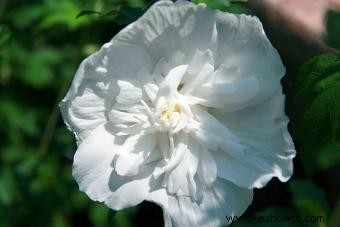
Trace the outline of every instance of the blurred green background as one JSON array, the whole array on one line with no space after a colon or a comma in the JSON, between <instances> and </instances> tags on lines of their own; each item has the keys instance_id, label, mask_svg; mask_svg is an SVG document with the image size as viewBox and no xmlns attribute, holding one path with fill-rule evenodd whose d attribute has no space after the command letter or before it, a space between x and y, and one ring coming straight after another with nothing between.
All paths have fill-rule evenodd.
<instances>
[{"instance_id":1,"label":"blurred green background","mask_svg":"<svg viewBox=\"0 0 340 227\"><path fill-rule=\"evenodd\" d=\"M74 137L66 128L60 117L58 103L65 94L81 60L98 49L104 43L110 40L119 30L139 17L153 1L143 0L0 0L0 227L15 226L51 226L55 227L78 226L115 226L119 227L140 226L163 226L162 211L158 206L145 202L136 207L117 212L111 211L103 205L88 199L84 193L80 192L71 174L72 158L76 148ZM198 0L194 2L206 2L211 7L235 13L247 13L259 16L272 43L279 51L287 68L287 75L283 81L284 89L287 96L287 112L291 120L290 129L298 151L298 157L294 160L295 172L292 180L285 184L273 179L266 188L255 191L254 201L245 214L249 216L265 214L288 215L322 215L326 217L326 223L257 223L256 226L339 226L340 210L339 190L340 178L339 162L340 158L340 104L339 100L340 82L340 56L336 49L340 47L340 13L329 12L327 23L328 35L320 42L309 41L297 36L285 28L284 24L273 24L268 17L265 9L251 2L222 0ZM254 224L236 223L231 226L253 226Z\"/></svg>"}]
</instances>

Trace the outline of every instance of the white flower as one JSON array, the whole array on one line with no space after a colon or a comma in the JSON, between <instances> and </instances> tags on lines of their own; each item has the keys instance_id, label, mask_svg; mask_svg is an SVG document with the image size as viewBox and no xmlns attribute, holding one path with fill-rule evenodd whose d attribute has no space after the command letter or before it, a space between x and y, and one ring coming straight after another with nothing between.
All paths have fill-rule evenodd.
<instances>
[{"instance_id":1,"label":"white flower","mask_svg":"<svg viewBox=\"0 0 340 227\"><path fill-rule=\"evenodd\" d=\"M218 226L227 223L226 216L241 215L252 201L252 188L261 188L274 176L286 182L293 173L292 160L295 155L294 147L287 129L288 119L284 112L284 97L280 83L285 71L279 56L268 40L257 17L230 14L211 10L202 4L197 5L184 1L158 1L139 19L125 28L97 52L86 59L80 66L68 93L60 105L65 122L75 134L79 145L74 158L73 175L81 188L91 199L104 202L108 207L117 210L136 205L145 200L155 202L163 208L166 226Z\"/></svg>"}]
</instances>

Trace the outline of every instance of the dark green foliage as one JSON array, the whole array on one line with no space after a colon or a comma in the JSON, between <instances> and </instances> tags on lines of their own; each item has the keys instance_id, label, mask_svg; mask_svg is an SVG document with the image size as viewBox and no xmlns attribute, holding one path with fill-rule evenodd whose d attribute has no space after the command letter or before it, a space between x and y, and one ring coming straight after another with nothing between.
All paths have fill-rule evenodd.
<instances>
[{"instance_id":1,"label":"dark green foliage","mask_svg":"<svg viewBox=\"0 0 340 227\"><path fill-rule=\"evenodd\" d=\"M329 209L324 193L318 188L310 181L296 180L292 180L290 183L290 190L292 194L294 199L293 201L293 205L301 215L318 216L323 216L327 221L329 213Z\"/></svg>"},{"instance_id":2,"label":"dark green foliage","mask_svg":"<svg viewBox=\"0 0 340 227\"><path fill-rule=\"evenodd\" d=\"M72 176L72 160L76 147L74 137L66 128L59 115L58 103L64 95L80 62L87 56L97 50L104 43L108 41L122 28L139 17L155 1L137 0L0 0L0 227L43 226L61 227L72 226L94 226L98 227L111 226L123 227L136 226L152 226L144 223L157 223L153 226L161 226L163 218L159 207L143 205L117 212L110 210L102 204L90 200L78 187ZM287 196L281 199L279 194L274 196L278 202L272 206L266 195L256 192L254 202L245 215L249 216L284 215L325 215L327 219L336 219L337 214L334 205L338 190L337 185L328 186L316 181L316 174L338 167L340 160L339 127L340 62L340 55L324 55L310 60L302 67L297 75L289 79L287 83L295 85L288 92L294 96L287 96L289 105L293 139L297 146L299 162L295 163L295 179L286 184L270 183L268 191L274 189ZM245 1L221 0L194 0L195 3L206 2L210 7L235 13L246 13L250 12ZM330 13L328 23L328 43L339 49L339 14ZM298 223L235 223L231 226L317 226L324 227L325 223L310 225ZM302 168L306 169L307 177L303 172ZM283 44L287 40L280 40Z\"/></svg>"},{"instance_id":3,"label":"dark green foliage","mask_svg":"<svg viewBox=\"0 0 340 227\"><path fill-rule=\"evenodd\" d=\"M340 68L340 55L323 55L312 59L302 66L296 78L296 90L294 99L295 117L292 124L294 136L299 147L299 152L305 165L308 174L313 174L317 168L328 168L338 163L340 159Z\"/></svg>"},{"instance_id":4,"label":"dark green foliage","mask_svg":"<svg viewBox=\"0 0 340 227\"><path fill-rule=\"evenodd\" d=\"M193 2L198 3L203 3L207 4L210 8L217 9L234 13L249 13L249 11L247 7L241 3L245 3L249 0L193 0Z\"/></svg>"},{"instance_id":5,"label":"dark green foliage","mask_svg":"<svg viewBox=\"0 0 340 227\"><path fill-rule=\"evenodd\" d=\"M124 26L141 15L147 3L142 0L116 1L48 0L44 1L12 0L14 1L0 1L0 139L0 227L25 226L53 226L57 227L78 225L87 226L134 226L132 217L137 209L118 212L117 216L101 203L92 202L84 193L79 191L78 187L72 176L72 158L76 147L73 135L68 131L60 118L58 103L65 93L81 60L98 49L101 44L111 39L114 34ZM2 3L6 8L6 12L1 14ZM87 12L83 9L92 9ZM119 22L113 18L119 18Z\"/></svg>"},{"instance_id":6,"label":"dark green foliage","mask_svg":"<svg viewBox=\"0 0 340 227\"><path fill-rule=\"evenodd\" d=\"M330 11L329 12L327 16L327 33L328 31L327 38L327 42L333 47L339 50L340 50L340 12Z\"/></svg>"}]
</instances>

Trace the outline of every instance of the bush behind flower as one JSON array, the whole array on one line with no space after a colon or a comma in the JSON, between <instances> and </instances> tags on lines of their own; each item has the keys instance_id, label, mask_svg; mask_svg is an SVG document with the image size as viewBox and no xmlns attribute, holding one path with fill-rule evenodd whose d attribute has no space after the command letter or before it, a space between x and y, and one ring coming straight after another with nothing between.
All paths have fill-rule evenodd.
<instances>
[{"instance_id":1,"label":"bush behind flower","mask_svg":"<svg viewBox=\"0 0 340 227\"><path fill-rule=\"evenodd\" d=\"M101 204L90 201L78 188L71 175L72 158L75 147L72 134L66 130L58 114L57 104L64 94L81 59L98 49L101 44L109 40L113 33L117 32L125 25L136 19L150 3L142 0L119 1L51 0L43 1L13 0L0 3L0 149L0 226L124 226L162 225L162 215L159 208L146 202L138 207L114 213ZM297 149L301 154L295 164L296 171L292 181L287 186L275 181L270 183L268 188L255 192L255 200L246 215L253 215L263 210L275 213L278 206L284 209L293 209L296 214L324 215L330 223L333 219L339 187L336 183L339 161L339 110L334 107L340 100L335 96L338 90L332 92L338 85L338 65L329 70L331 60L339 57L324 57L309 63L304 67L295 82L295 73L307 57L301 58L299 62L289 63L290 56L295 56L299 50L293 49L289 53L286 49L282 59L288 62L289 77L283 82L288 101L288 113L292 119L293 138L297 143ZM307 106L303 112L298 112L295 106L303 104L296 94L302 90L301 81L308 81L309 75L314 75L315 71L307 69L322 61L322 70L327 71L323 80L312 82L320 97L315 101L312 95L309 100L313 99L315 103L311 108L319 108L314 113L322 113L330 108L329 115L324 114L322 120L328 122L326 131L318 130L319 134L313 134L313 142L321 138L325 145L321 147L313 146L312 157L309 148L305 146L311 138L301 136L310 127L316 118L301 120L302 114L309 111ZM245 9L246 4L235 4L228 10L241 11ZM273 45L289 46L288 40L276 39ZM77 15L85 8L99 13L84 14L76 19ZM217 6L227 11L227 6Z\"/></svg>"}]
</instances>

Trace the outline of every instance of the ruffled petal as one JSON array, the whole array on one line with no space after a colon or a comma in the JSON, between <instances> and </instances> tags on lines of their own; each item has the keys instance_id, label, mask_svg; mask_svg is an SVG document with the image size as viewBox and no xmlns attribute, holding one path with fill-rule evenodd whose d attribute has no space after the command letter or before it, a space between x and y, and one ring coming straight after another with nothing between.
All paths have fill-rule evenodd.
<instances>
[{"instance_id":1,"label":"ruffled petal","mask_svg":"<svg viewBox=\"0 0 340 227\"><path fill-rule=\"evenodd\" d=\"M118 79L117 83L120 91L116 98L116 100L118 103L125 104L135 104L140 102L142 98L142 89L127 81L119 80Z\"/></svg>"},{"instance_id":2,"label":"ruffled petal","mask_svg":"<svg viewBox=\"0 0 340 227\"><path fill-rule=\"evenodd\" d=\"M75 134L79 142L88 136L94 128L95 129L98 125L105 123L105 109L104 100L92 92L87 90L80 96L75 97L72 102L66 101L63 105L62 109L63 117L65 121Z\"/></svg>"},{"instance_id":3,"label":"ruffled petal","mask_svg":"<svg viewBox=\"0 0 340 227\"><path fill-rule=\"evenodd\" d=\"M219 76L219 80L229 81L228 82L247 79L254 76L258 81L259 85L258 93L252 98L241 103L232 103L224 107L230 112L236 111L249 106L255 106L260 104L273 95L281 85L279 80L285 75L285 68L276 50L274 49L266 36L261 23L257 17L229 14L220 12L216 14L216 24L218 37L217 40L218 45L217 52L215 59L216 63L215 65L221 72L225 71L224 76ZM228 73L233 68L232 73Z\"/></svg>"},{"instance_id":4,"label":"ruffled petal","mask_svg":"<svg viewBox=\"0 0 340 227\"><path fill-rule=\"evenodd\" d=\"M282 181L286 181L291 177L293 170L293 165L292 160L295 156L295 151L293 142L287 129L288 120L284 112L284 97L280 90L273 97L263 104L256 107L248 108L242 110L234 113L226 113L218 110L213 111L214 116L222 123L227 126L235 135L242 139L242 143L245 148L245 155L238 157L233 157L223 152L219 151L213 152L217 165L219 176L231 181L242 187L253 188L261 188L273 177L277 177Z\"/></svg>"},{"instance_id":5,"label":"ruffled petal","mask_svg":"<svg viewBox=\"0 0 340 227\"><path fill-rule=\"evenodd\" d=\"M67 94L60 104L61 113L66 124L70 130L74 132L78 143L82 142L95 128L106 121L106 115L116 100L125 103L129 103L136 102L141 93L138 87L140 84L136 76L139 71L149 71L150 67L148 55L137 47L124 46L115 42L111 42L106 44L97 52L93 54L83 61L79 67L69 90ZM136 86L126 80L136 82ZM133 90L133 95L125 95ZM130 61L134 64L125 64ZM120 79L124 81L116 83Z\"/></svg>"},{"instance_id":6,"label":"ruffled petal","mask_svg":"<svg viewBox=\"0 0 340 227\"><path fill-rule=\"evenodd\" d=\"M177 89L183 77L187 70L188 66L186 65L179 65L171 70L161 83L160 82L159 89L157 95L158 97L162 97L164 96L170 99L177 95Z\"/></svg>"},{"instance_id":7,"label":"ruffled petal","mask_svg":"<svg viewBox=\"0 0 340 227\"><path fill-rule=\"evenodd\" d=\"M81 64L72 82L72 84L67 94L60 104L61 113L65 123L70 130L74 132L78 142L80 142L88 136L94 128L105 122L105 108L107 104L105 100L113 99L117 92L111 91L109 83L113 78L107 74L106 64L107 66L107 60L106 56L108 51L109 45L104 45L101 50L84 60Z\"/></svg>"},{"instance_id":8,"label":"ruffled petal","mask_svg":"<svg viewBox=\"0 0 340 227\"><path fill-rule=\"evenodd\" d=\"M196 142L188 138L187 146L180 146L179 149L184 149L183 156L176 166L171 170L167 174L167 189L170 194L175 194L179 196L191 196L194 198L196 197L197 189L196 183L193 178L196 174L200 158L200 153L199 144L196 144Z\"/></svg>"},{"instance_id":9,"label":"ruffled petal","mask_svg":"<svg viewBox=\"0 0 340 227\"><path fill-rule=\"evenodd\" d=\"M180 64L188 64L198 48L203 51L210 49L215 49L217 36L214 15L214 11L208 10L206 5L202 4L197 5L187 1L177 1L174 3L170 0L159 1L152 5L146 13L139 19L117 35L114 40L128 45L141 47L147 51L152 59L154 65L163 58L173 66Z\"/></svg>"},{"instance_id":10,"label":"ruffled petal","mask_svg":"<svg viewBox=\"0 0 340 227\"><path fill-rule=\"evenodd\" d=\"M241 139L236 136L229 130L227 126L222 124L212 115L205 110L197 108L195 110L195 117L199 123L199 125L196 130L194 130L191 134L195 139L208 149L214 151L220 149L224 150L227 153L234 156L239 156L244 154L244 147L241 143Z\"/></svg>"},{"instance_id":11,"label":"ruffled petal","mask_svg":"<svg viewBox=\"0 0 340 227\"><path fill-rule=\"evenodd\" d=\"M146 167L142 173L133 177L121 177L116 174L113 167L113 162L115 154L115 148L121 141L110 132L108 130L103 124L94 130L79 146L74 157L73 171L73 175L79 185L80 190L85 192L92 200L103 202L109 207L113 209L121 209L139 204L141 202L145 199L150 189L149 181L151 168Z\"/></svg>"},{"instance_id":12,"label":"ruffled petal","mask_svg":"<svg viewBox=\"0 0 340 227\"><path fill-rule=\"evenodd\" d=\"M203 84L198 88L196 92L192 94L192 95L200 100L196 103L209 107L222 108L229 112L235 111L235 108L230 108L230 105L235 105L244 103L255 98L260 91L258 79L254 77L248 77L250 78L228 82L215 82Z\"/></svg>"},{"instance_id":13,"label":"ruffled petal","mask_svg":"<svg viewBox=\"0 0 340 227\"><path fill-rule=\"evenodd\" d=\"M144 170L145 163L150 155L154 150L156 143L156 136L148 134L149 135L136 135L129 137L125 143L119 147L119 154L115 163L115 170L118 175L125 176L133 176L138 174Z\"/></svg>"},{"instance_id":14,"label":"ruffled petal","mask_svg":"<svg viewBox=\"0 0 340 227\"><path fill-rule=\"evenodd\" d=\"M212 75L214 71L214 66L209 63L205 63L202 67L200 71L184 84L182 90L181 88L180 92L185 95L191 94L194 90L195 91L198 86L199 88L201 84L208 80L211 75Z\"/></svg>"},{"instance_id":15,"label":"ruffled petal","mask_svg":"<svg viewBox=\"0 0 340 227\"><path fill-rule=\"evenodd\" d=\"M160 189L152 192L148 195L147 200L154 202L161 206L164 210L165 222L166 226L182 227L199 226L219 226L228 224L226 217L229 216L240 216L251 203L253 194L251 190L241 188L225 180L219 179L213 184L213 186L205 191L201 202L196 202L187 197L183 196L179 197L168 195L165 189Z\"/></svg>"},{"instance_id":16,"label":"ruffled petal","mask_svg":"<svg viewBox=\"0 0 340 227\"><path fill-rule=\"evenodd\" d=\"M198 168L197 175L199 179L203 184L204 187L204 185L210 187L216 179L217 177L217 166L214 158L210 151L201 146L201 151L200 162L198 166Z\"/></svg>"},{"instance_id":17,"label":"ruffled petal","mask_svg":"<svg viewBox=\"0 0 340 227\"><path fill-rule=\"evenodd\" d=\"M115 124L128 123L141 123L142 119L143 120L145 121L147 117L145 115L136 113L130 113L113 109L109 112L108 117L111 122Z\"/></svg>"}]
</instances>

